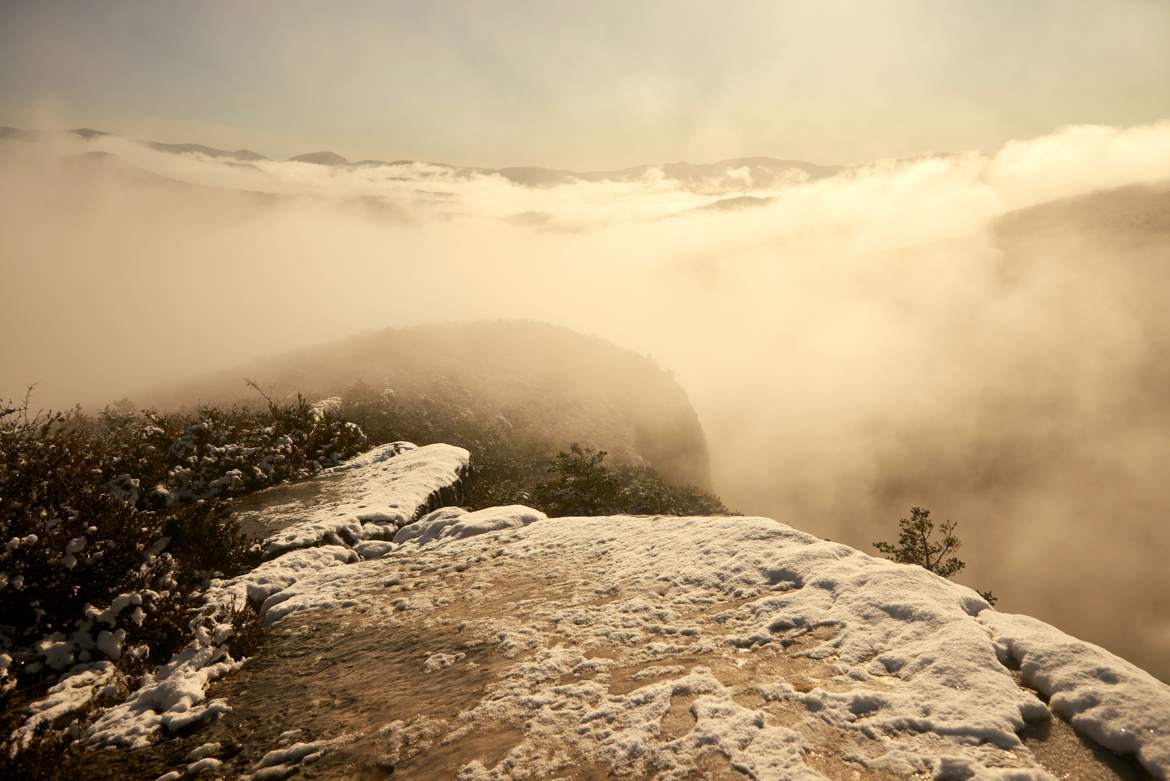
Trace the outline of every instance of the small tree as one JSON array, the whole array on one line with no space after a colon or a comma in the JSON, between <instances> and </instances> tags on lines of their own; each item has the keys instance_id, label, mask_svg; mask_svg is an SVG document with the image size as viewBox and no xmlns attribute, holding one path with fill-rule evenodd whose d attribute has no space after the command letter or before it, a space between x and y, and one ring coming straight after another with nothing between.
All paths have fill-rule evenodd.
<instances>
[{"instance_id":1,"label":"small tree","mask_svg":"<svg viewBox=\"0 0 1170 781\"><path fill-rule=\"evenodd\" d=\"M609 466L604 463L608 453L573 443L568 452L559 452L547 468L549 478L535 487L533 501L552 516L605 515L620 512L620 496L621 486Z\"/></svg>"},{"instance_id":2,"label":"small tree","mask_svg":"<svg viewBox=\"0 0 1170 781\"><path fill-rule=\"evenodd\" d=\"M897 545L886 542L874 542L874 547L888 559L901 563L916 564L936 574L949 578L965 567L965 562L949 555L961 546L961 541L953 534L957 523L946 520L937 527L942 536L941 540L934 540L936 524L930 518L930 511L919 507L912 507L910 519L899 519L899 539Z\"/></svg>"},{"instance_id":3,"label":"small tree","mask_svg":"<svg viewBox=\"0 0 1170 781\"><path fill-rule=\"evenodd\" d=\"M961 547L961 541L954 533L957 523L948 520L936 525L930 517L930 511L919 507L912 507L910 519L903 518L899 520L899 537L897 545L887 542L874 542L874 547L888 559L900 563L915 564L945 578L950 578L963 569L967 564L952 554ZM989 591L977 592L992 605L997 598ZM936 539L936 529L939 535Z\"/></svg>"}]
</instances>

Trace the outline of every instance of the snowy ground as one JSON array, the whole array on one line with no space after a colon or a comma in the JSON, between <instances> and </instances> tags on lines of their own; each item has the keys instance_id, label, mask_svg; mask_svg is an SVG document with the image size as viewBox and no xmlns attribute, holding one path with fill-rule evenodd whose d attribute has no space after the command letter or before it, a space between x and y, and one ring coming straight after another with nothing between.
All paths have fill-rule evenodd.
<instances>
[{"instance_id":1,"label":"snowy ground","mask_svg":"<svg viewBox=\"0 0 1170 781\"><path fill-rule=\"evenodd\" d=\"M381 513L380 505L406 507L385 486L416 484L391 467L419 462L422 448L383 458L368 454L341 471L351 488L332 495L329 513L278 510L296 523L271 538L298 542L250 575L220 585L219 595L245 595L262 605L273 634L263 651L241 667L208 678L191 703L217 703L214 723L168 742L170 754L189 752L172 777L209 770L263 779L307 771L318 777L352 777L358 771L416 778L752 777L761 779L880 778L1141 778L1139 765L1100 748L1131 754L1156 778L1170 778L1170 688L1122 660L1031 618L993 612L976 593L914 567L887 562L763 518L551 518L516 506L469 513L445 507L411 523L409 515L345 525L357 514ZM436 448L430 466L456 455ZM310 510L318 493L299 494ZM447 464L457 480L458 458Z\"/></svg>"},{"instance_id":2,"label":"snowy ground","mask_svg":"<svg viewBox=\"0 0 1170 781\"><path fill-rule=\"evenodd\" d=\"M915 568L892 564L759 518L596 518L541 520L518 529L397 549L381 559L321 572L288 588L269 609L278 630L277 647L313 660L296 679L310 681L278 696L332 703L310 719L291 719L283 726L305 728L314 739L347 740L321 759L317 772L340 775L355 764L394 764L408 777L529 778L605 776L612 770L664 779L724 771L760 778L1007 777L1112 777L1090 747L1073 741L1074 756L1054 767L1041 743L1023 743L1018 734L1053 717L1035 686L1077 730L1118 750L1139 751L1149 771L1164 777L1170 765L1170 689L1125 662L1030 619L994 613L975 593ZM281 673L281 666L242 672L238 685L268 693L248 706L264 712ZM341 668L358 686L317 678Z\"/></svg>"}]
</instances>

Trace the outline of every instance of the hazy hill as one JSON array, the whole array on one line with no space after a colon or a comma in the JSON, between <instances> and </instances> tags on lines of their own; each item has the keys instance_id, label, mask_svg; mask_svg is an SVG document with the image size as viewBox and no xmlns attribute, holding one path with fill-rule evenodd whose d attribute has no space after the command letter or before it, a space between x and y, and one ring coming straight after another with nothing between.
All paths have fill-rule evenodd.
<instances>
[{"instance_id":1,"label":"hazy hill","mask_svg":"<svg viewBox=\"0 0 1170 781\"><path fill-rule=\"evenodd\" d=\"M340 155L329 151L317 151L319 152L307 153L291 157L288 159L293 162L303 162L321 165L333 166L338 165L347 165L348 161Z\"/></svg>"},{"instance_id":2,"label":"hazy hill","mask_svg":"<svg viewBox=\"0 0 1170 781\"><path fill-rule=\"evenodd\" d=\"M998 220L995 227L997 238L1007 246L1022 249L1035 248L1027 246L1075 235L1079 241L1089 240L1114 247L1135 244L1164 243L1170 234L1170 183L1162 182L1106 190L1075 197L1060 199L1006 214Z\"/></svg>"},{"instance_id":3,"label":"hazy hill","mask_svg":"<svg viewBox=\"0 0 1170 781\"><path fill-rule=\"evenodd\" d=\"M13 140L32 141L36 139L36 134L35 132L7 126L0 126L0 140Z\"/></svg>"},{"instance_id":4,"label":"hazy hill","mask_svg":"<svg viewBox=\"0 0 1170 781\"><path fill-rule=\"evenodd\" d=\"M176 179L156 173L128 162L115 154L103 151L89 151L65 158L65 168L71 176L72 189L70 196L78 199L106 192L111 185L127 187L140 186L147 187L155 203L179 209L189 207L193 196L201 203L211 205L225 212L243 207L250 208L278 200L281 196L270 193L233 187L207 185Z\"/></svg>"},{"instance_id":5,"label":"hazy hill","mask_svg":"<svg viewBox=\"0 0 1170 781\"><path fill-rule=\"evenodd\" d=\"M703 431L683 389L650 359L600 340L557 327L533 322L500 321L422 326L379 331L240 366L150 394L142 400L163 405L237 400L250 394L241 379L248 376L278 394L301 392L311 396L333 396L360 381L379 389L390 388L403 403L420 396L438 396L457 402L478 417L502 416L517 435L545 441L562 448L573 441L609 449L617 455L644 459L668 478L706 488L710 485L707 447Z\"/></svg>"},{"instance_id":6,"label":"hazy hill","mask_svg":"<svg viewBox=\"0 0 1170 781\"><path fill-rule=\"evenodd\" d=\"M226 158L244 162L252 162L269 159L264 156L250 150L244 149L229 151L192 143L172 144L157 142L147 142L149 146L158 151L179 154L200 154L215 158Z\"/></svg>"}]
</instances>

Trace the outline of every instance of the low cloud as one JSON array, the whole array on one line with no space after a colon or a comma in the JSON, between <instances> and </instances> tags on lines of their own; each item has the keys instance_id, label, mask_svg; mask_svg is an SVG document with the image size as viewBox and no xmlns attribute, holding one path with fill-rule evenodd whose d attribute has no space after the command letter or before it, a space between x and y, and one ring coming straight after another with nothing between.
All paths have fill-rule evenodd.
<instances>
[{"instance_id":1,"label":"low cloud","mask_svg":"<svg viewBox=\"0 0 1170 781\"><path fill-rule=\"evenodd\" d=\"M33 380L46 404L97 403L254 357L379 327L448 320L535 318L576 328L655 356L689 391L709 436L716 489L739 511L769 515L861 548L888 536L913 502L958 522L970 566L964 581L999 592L1004 609L1036 613L1170 677L1170 576L1164 467L1170 457L1168 382L1170 256L1170 123L1131 128L1075 127L995 151L876 163L818 178L799 171L760 184L744 166L686 183L652 167L632 177L525 187L497 174L425 164L344 167L173 154L111 137L84 142L64 136L0 142L0 322L5 334L0 395L17 396ZM740 208L706 208L729 198Z\"/></svg>"}]
</instances>

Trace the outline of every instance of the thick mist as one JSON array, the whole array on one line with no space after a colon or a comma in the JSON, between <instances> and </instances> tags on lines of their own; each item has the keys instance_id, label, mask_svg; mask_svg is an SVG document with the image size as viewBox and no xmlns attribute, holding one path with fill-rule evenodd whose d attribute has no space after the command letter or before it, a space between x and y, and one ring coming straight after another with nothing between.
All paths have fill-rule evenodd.
<instances>
[{"instance_id":1,"label":"thick mist","mask_svg":"<svg viewBox=\"0 0 1170 781\"><path fill-rule=\"evenodd\" d=\"M343 167L172 154L111 137L85 142L65 136L0 142L0 396L19 396L34 381L39 405L97 404L259 356L385 326L452 320L532 318L572 327L652 355L688 389L709 438L715 489L739 512L768 515L859 548L895 535L895 521L916 503L958 522L968 566L960 580L998 593L1002 610L1033 613L1170 678L1170 535L1165 522L1170 505L1170 368L1170 263L1170 124L1125 129L1077 127L996 151L878 163L822 179L757 189L747 168L685 186L652 169L643 179L527 187L490 175L426 165Z\"/></svg>"}]
</instances>

